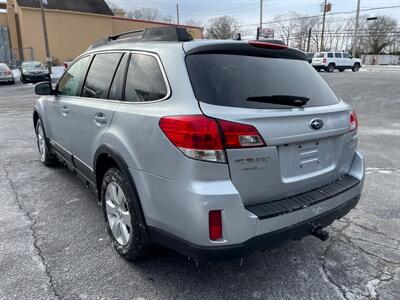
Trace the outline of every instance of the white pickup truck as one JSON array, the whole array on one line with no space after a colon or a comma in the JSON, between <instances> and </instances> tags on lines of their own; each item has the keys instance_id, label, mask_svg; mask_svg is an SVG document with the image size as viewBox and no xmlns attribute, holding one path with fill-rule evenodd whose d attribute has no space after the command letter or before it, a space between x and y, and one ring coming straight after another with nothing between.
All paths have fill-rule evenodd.
<instances>
[{"instance_id":1,"label":"white pickup truck","mask_svg":"<svg viewBox=\"0 0 400 300\"><path fill-rule=\"evenodd\" d=\"M349 53L345 52L337 52L327 51L325 52L316 52L312 59L312 65L315 69L319 71L324 70L327 72L332 72L337 68L341 73L346 69L350 69L354 72L357 72L361 67L361 59L353 58Z\"/></svg>"}]
</instances>

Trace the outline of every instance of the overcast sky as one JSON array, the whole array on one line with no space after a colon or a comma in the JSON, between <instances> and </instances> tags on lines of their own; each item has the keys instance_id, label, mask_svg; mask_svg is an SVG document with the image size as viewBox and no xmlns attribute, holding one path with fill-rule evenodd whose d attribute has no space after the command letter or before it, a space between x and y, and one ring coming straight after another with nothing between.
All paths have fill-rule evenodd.
<instances>
[{"instance_id":1,"label":"overcast sky","mask_svg":"<svg viewBox=\"0 0 400 300\"><path fill-rule=\"evenodd\" d=\"M205 24L209 18L224 15L230 15L239 19L242 24L253 24L259 22L259 10L260 0L110 0L114 3L126 9L142 7L147 7L158 8L164 15L176 16L176 3L179 3L181 20L192 19L196 19ZM323 0L264 0L264 10L263 17L265 21L271 21L276 14L284 14L292 11L303 14L314 15L320 14L320 5ZM332 12L352 11L356 10L357 0L329 0L332 5ZM361 9L390 6L400 6L400 0L361 0ZM368 11L369 15L384 14L400 19L400 7L382 10ZM343 14L345 15L337 15L342 17L351 16Z\"/></svg>"}]
</instances>

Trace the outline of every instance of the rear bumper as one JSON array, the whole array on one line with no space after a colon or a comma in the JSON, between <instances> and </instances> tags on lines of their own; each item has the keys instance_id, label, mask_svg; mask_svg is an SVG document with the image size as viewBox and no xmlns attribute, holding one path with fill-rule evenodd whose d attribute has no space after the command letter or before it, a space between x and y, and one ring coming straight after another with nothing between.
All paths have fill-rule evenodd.
<instances>
[{"instance_id":1,"label":"rear bumper","mask_svg":"<svg viewBox=\"0 0 400 300\"><path fill-rule=\"evenodd\" d=\"M326 67L325 65L321 64L313 64L311 65L315 68L322 69Z\"/></svg>"},{"instance_id":2,"label":"rear bumper","mask_svg":"<svg viewBox=\"0 0 400 300\"><path fill-rule=\"evenodd\" d=\"M311 233L312 229L317 226L324 227L343 216L356 205L361 194L364 181L364 160L360 153L356 151L347 174L352 180L345 182L335 182L336 188L332 189L330 185L308 193L285 199L274 210L273 215L270 205L265 206L260 204L261 211L267 209L268 215L263 214L253 207L245 207L238 191L230 180L224 180L206 181L202 180L192 181L188 184L176 183L171 180L142 171L130 169L136 184L140 198L147 200L141 202L150 237L152 241L198 259L229 259L250 254L258 250L279 246L285 241L300 238ZM209 232L208 215L210 210L222 210L223 239L215 241L209 240ZM196 161L190 161L198 167L209 167ZM289 210L282 210L288 205L292 205ZM301 207L297 206L301 202L305 203Z\"/></svg>"},{"instance_id":3,"label":"rear bumper","mask_svg":"<svg viewBox=\"0 0 400 300\"><path fill-rule=\"evenodd\" d=\"M0 76L0 82L9 82L14 80L13 76L11 75L9 76Z\"/></svg>"},{"instance_id":4,"label":"rear bumper","mask_svg":"<svg viewBox=\"0 0 400 300\"><path fill-rule=\"evenodd\" d=\"M310 234L316 227L323 228L331 224L336 220L346 215L350 210L356 206L360 198L360 194L341 205L331 210L305 221L271 232L254 237L248 240L243 243L224 246L202 246L191 243L156 228L149 227L149 233L152 240L164 246L172 249L181 253L195 258L199 260L205 260L209 261L218 260L227 260L247 256L259 250L269 249L277 247L290 240L300 239Z\"/></svg>"}]
</instances>

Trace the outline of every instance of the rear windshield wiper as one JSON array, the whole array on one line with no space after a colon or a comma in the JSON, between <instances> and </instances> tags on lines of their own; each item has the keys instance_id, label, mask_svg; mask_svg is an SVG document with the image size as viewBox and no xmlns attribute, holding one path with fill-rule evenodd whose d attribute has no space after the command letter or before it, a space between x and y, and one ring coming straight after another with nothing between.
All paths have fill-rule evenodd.
<instances>
[{"instance_id":1,"label":"rear windshield wiper","mask_svg":"<svg viewBox=\"0 0 400 300\"><path fill-rule=\"evenodd\" d=\"M248 97L247 100L248 101L266 103L276 104L280 105L284 105L300 107L305 105L310 99L311 98L305 97L296 96L288 95L269 95L271 96L266 96Z\"/></svg>"}]
</instances>

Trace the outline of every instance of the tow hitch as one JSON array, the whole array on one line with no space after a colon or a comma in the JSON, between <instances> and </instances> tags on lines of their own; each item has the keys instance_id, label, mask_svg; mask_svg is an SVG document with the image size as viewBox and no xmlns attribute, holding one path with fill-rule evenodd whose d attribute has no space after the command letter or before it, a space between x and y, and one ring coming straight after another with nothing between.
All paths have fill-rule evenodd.
<instances>
[{"instance_id":1,"label":"tow hitch","mask_svg":"<svg viewBox=\"0 0 400 300\"><path fill-rule=\"evenodd\" d=\"M321 226L315 226L311 233L311 235L312 235L317 238L321 240L322 241L326 241L329 237L329 232L321 228Z\"/></svg>"}]
</instances>

